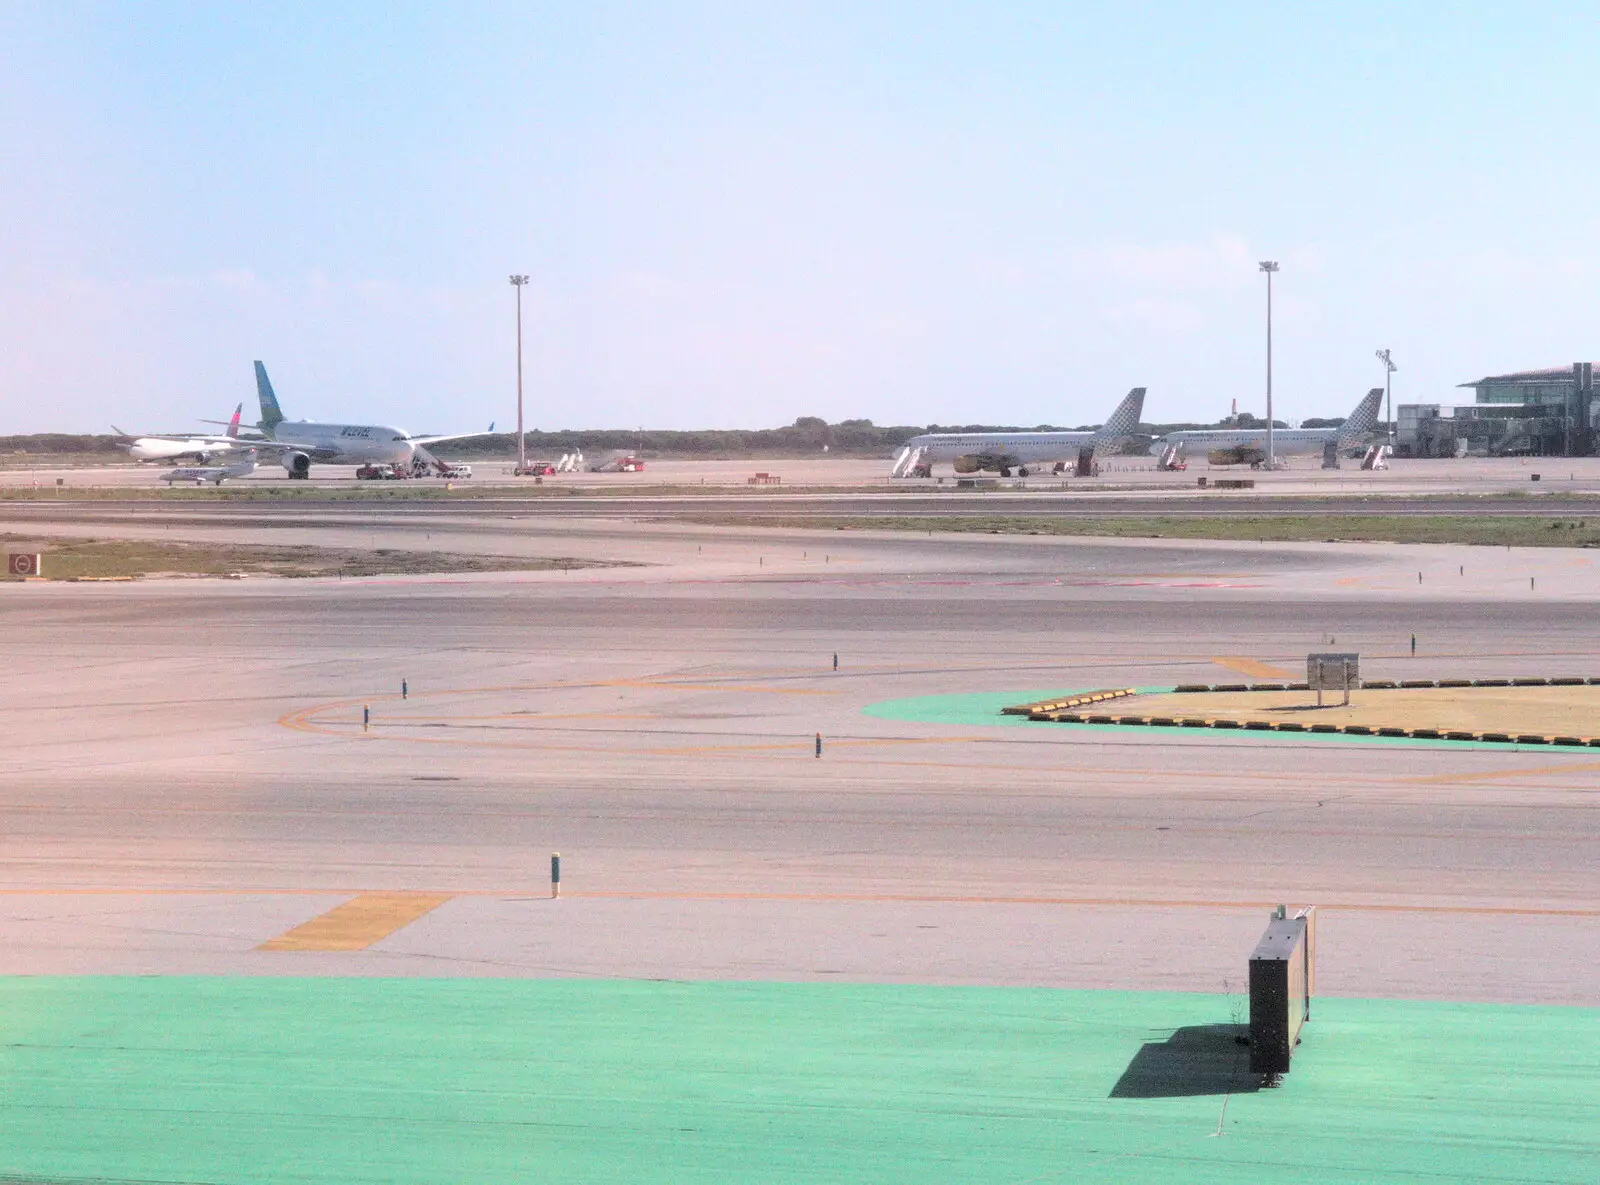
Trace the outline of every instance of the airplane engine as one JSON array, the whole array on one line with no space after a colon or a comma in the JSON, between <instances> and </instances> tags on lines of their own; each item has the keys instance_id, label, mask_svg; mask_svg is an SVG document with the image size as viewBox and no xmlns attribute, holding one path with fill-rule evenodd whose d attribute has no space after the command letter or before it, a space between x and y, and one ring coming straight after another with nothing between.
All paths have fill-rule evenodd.
<instances>
[{"instance_id":1,"label":"airplane engine","mask_svg":"<svg viewBox=\"0 0 1600 1185\"><path fill-rule=\"evenodd\" d=\"M979 455L965 455L956 457L953 462L953 468L956 473L971 473L980 472L986 468L986 459Z\"/></svg>"},{"instance_id":2,"label":"airplane engine","mask_svg":"<svg viewBox=\"0 0 1600 1185\"><path fill-rule=\"evenodd\" d=\"M1243 464L1258 465L1265 461L1265 451L1259 448L1242 446L1238 447L1209 450L1207 454L1208 463L1217 466L1239 465Z\"/></svg>"},{"instance_id":3,"label":"airplane engine","mask_svg":"<svg viewBox=\"0 0 1600 1185\"><path fill-rule=\"evenodd\" d=\"M280 461L290 479L309 479L310 459L308 455L302 452L290 452L282 454Z\"/></svg>"}]
</instances>

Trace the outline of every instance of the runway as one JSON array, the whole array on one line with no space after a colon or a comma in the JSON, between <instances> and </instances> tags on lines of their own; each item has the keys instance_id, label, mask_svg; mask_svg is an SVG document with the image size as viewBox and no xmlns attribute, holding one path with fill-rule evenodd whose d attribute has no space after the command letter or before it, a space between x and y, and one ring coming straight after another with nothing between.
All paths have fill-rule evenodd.
<instances>
[{"instance_id":1,"label":"runway","mask_svg":"<svg viewBox=\"0 0 1600 1185\"><path fill-rule=\"evenodd\" d=\"M1599 573L1587 553L1371 546L1216 544L712 529L626 518L579 522L450 508L450 516L291 511L287 516L141 512L118 529L294 542L433 543L459 553L530 554L553 548L644 565L623 570L346 580L155 581L121 586L7 586L0 594L8 657L0 703L17 739L1 753L0 968L6 972L668 977L1223 991L1275 902L1324 906L1321 988L1328 995L1595 1005L1599 760L1553 753L1469 753L1223 736L1168 740L888 719L864 710L896 698L970 689L1014 693L1225 680L1240 659L1294 669L1313 648L1357 649L1370 677L1455 677L1600 671ZM273 940L365 893L437 897L422 911L353 950L273 949ZM549 900L548 859L564 854L563 898Z\"/></svg>"}]
</instances>

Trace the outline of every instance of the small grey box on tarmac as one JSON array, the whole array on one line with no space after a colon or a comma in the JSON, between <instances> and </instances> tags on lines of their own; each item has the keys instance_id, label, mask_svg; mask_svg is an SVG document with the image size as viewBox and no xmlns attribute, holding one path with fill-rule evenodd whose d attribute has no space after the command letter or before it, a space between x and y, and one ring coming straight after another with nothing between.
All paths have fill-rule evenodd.
<instances>
[{"instance_id":1,"label":"small grey box on tarmac","mask_svg":"<svg viewBox=\"0 0 1600 1185\"><path fill-rule=\"evenodd\" d=\"M551 899L559 898L560 892L560 853L552 853L551 860Z\"/></svg>"}]
</instances>

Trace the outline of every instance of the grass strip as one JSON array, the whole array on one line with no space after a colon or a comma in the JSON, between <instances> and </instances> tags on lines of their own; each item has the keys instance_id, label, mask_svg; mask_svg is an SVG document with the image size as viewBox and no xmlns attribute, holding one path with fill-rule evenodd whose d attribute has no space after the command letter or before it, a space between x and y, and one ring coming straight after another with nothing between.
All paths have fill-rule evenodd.
<instances>
[{"instance_id":1,"label":"grass strip","mask_svg":"<svg viewBox=\"0 0 1600 1185\"><path fill-rule=\"evenodd\" d=\"M679 520L709 525L851 531L860 530L1002 535L1153 538L1293 542L1387 542L1584 548L1600 546L1600 513L1591 518L1483 515L1301 515L1289 514L1189 516L1102 516L1062 513L1043 515L908 515L838 516L816 515L695 515Z\"/></svg>"},{"instance_id":2,"label":"grass strip","mask_svg":"<svg viewBox=\"0 0 1600 1185\"><path fill-rule=\"evenodd\" d=\"M20 543L44 552L44 579L65 581L170 576L217 576L240 575L290 577L364 576L505 571L565 570L619 565L612 562L565 558L530 558L452 554L447 552L227 544L200 542L56 538L43 542L35 538L0 534L0 549L20 550Z\"/></svg>"}]
</instances>

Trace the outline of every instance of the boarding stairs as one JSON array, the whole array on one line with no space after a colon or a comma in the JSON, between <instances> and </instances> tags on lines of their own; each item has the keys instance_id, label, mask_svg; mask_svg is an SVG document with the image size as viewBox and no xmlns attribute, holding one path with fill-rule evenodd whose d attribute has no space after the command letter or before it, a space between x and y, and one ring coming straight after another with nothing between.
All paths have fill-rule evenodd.
<instances>
[{"instance_id":1,"label":"boarding stairs","mask_svg":"<svg viewBox=\"0 0 1600 1185\"><path fill-rule=\"evenodd\" d=\"M1186 464L1183 458L1181 447L1176 445L1168 445L1162 451L1158 459L1157 468L1161 471L1176 471L1186 469Z\"/></svg>"},{"instance_id":2,"label":"boarding stairs","mask_svg":"<svg viewBox=\"0 0 1600 1185\"><path fill-rule=\"evenodd\" d=\"M557 473L568 473L581 471L584 466L584 456L580 451L562 455L555 466Z\"/></svg>"},{"instance_id":3,"label":"boarding stairs","mask_svg":"<svg viewBox=\"0 0 1600 1185\"><path fill-rule=\"evenodd\" d=\"M1389 466L1389 457L1392 450L1388 444L1377 444L1369 447L1361 463L1361 470L1387 470Z\"/></svg>"},{"instance_id":4,"label":"boarding stairs","mask_svg":"<svg viewBox=\"0 0 1600 1185\"><path fill-rule=\"evenodd\" d=\"M897 454L892 467L890 477L897 478L919 476L928 466L925 459L928 449L905 446Z\"/></svg>"}]
</instances>

